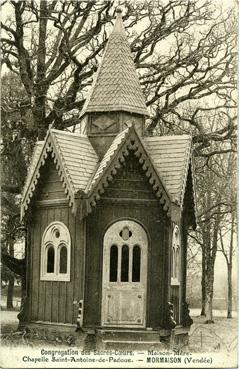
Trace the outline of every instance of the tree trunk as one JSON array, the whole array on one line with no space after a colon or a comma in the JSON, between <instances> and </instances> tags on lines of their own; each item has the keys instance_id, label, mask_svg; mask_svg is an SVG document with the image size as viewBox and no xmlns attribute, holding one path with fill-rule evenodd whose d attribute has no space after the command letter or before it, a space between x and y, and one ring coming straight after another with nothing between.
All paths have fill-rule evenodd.
<instances>
[{"instance_id":1,"label":"tree trunk","mask_svg":"<svg viewBox=\"0 0 239 369\"><path fill-rule=\"evenodd\" d=\"M9 310L13 309L13 301L14 285L14 280L15 280L14 276L10 276L9 279L8 283L7 300L7 309L9 309Z\"/></svg>"},{"instance_id":2,"label":"tree trunk","mask_svg":"<svg viewBox=\"0 0 239 369\"><path fill-rule=\"evenodd\" d=\"M46 82L46 44L47 30L48 14L47 1L40 1L40 9L39 32L39 42L37 56L37 71L35 93L35 102L33 110L34 121L35 125L38 130L38 139L42 141L45 137L47 129L46 122L46 97L49 85Z\"/></svg>"},{"instance_id":3,"label":"tree trunk","mask_svg":"<svg viewBox=\"0 0 239 369\"><path fill-rule=\"evenodd\" d=\"M232 212L231 225L230 243L229 254L229 260L227 261L228 277L228 292L227 311L227 318L232 318L232 263L234 244L234 223L235 221L234 212Z\"/></svg>"},{"instance_id":4,"label":"tree trunk","mask_svg":"<svg viewBox=\"0 0 239 369\"><path fill-rule=\"evenodd\" d=\"M232 264L228 263L227 265L228 271L228 293L227 310L227 318L232 318Z\"/></svg>"},{"instance_id":5,"label":"tree trunk","mask_svg":"<svg viewBox=\"0 0 239 369\"><path fill-rule=\"evenodd\" d=\"M214 273L214 263L212 260L209 264L209 267L205 276L205 315L206 319L205 323L209 324L214 323L213 318L213 293Z\"/></svg>"},{"instance_id":6,"label":"tree trunk","mask_svg":"<svg viewBox=\"0 0 239 369\"><path fill-rule=\"evenodd\" d=\"M218 239L220 220L220 205L218 205L217 210L217 214L214 222L209 225L206 230L204 239L205 241L204 246L206 246L205 261L205 290L206 298L205 309L206 319L205 323L214 323L213 318L213 295L214 273L214 268L217 250L218 243Z\"/></svg>"},{"instance_id":7,"label":"tree trunk","mask_svg":"<svg viewBox=\"0 0 239 369\"><path fill-rule=\"evenodd\" d=\"M202 247L202 269L201 286L201 314L199 315L204 316L205 316L205 310L206 296L205 279L205 256L204 247Z\"/></svg>"},{"instance_id":8,"label":"tree trunk","mask_svg":"<svg viewBox=\"0 0 239 369\"><path fill-rule=\"evenodd\" d=\"M13 300L14 286L14 282L15 280L14 275L10 275L9 277L8 284L7 301L7 309L13 309ZM9 244L9 254L12 256L14 256L14 240L12 239L10 239Z\"/></svg>"}]
</instances>

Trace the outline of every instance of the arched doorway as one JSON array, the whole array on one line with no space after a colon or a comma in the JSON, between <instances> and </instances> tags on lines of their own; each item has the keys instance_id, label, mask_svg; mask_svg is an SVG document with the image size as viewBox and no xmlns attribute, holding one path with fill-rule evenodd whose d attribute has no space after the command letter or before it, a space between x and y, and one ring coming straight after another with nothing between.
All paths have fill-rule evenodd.
<instances>
[{"instance_id":1,"label":"arched doorway","mask_svg":"<svg viewBox=\"0 0 239 369\"><path fill-rule=\"evenodd\" d=\"M147 235L142 226L135 222L130 220L122 220L115 223L108 228L104 236L103 267L102 305L102 326L145 327L146 319L147 266L147 258L148 240Z\"/></svg>"}]
</instances>

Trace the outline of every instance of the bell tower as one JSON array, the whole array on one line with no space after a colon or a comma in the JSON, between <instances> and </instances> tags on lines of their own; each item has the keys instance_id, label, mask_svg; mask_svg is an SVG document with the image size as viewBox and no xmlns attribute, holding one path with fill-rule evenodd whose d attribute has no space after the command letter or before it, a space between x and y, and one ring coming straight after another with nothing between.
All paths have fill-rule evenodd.
<instances>
[{"instance_id":1,"label":"bell tower","mask_svg":"<svg viewBox=\"0 0 239 369\"><path fill-rule=\"evenodd\" d=\"M100 65L94 78L93 84L81 113L81 133L87 134L92 144L100 158L104 155L116 135L125 129L129 125L133 124L140 135L144 135L144 130L145 118L148 114L144 98L139 81L123 24L121 10L117 8L117 18L112 32L110 36Z\"/></svg>"}]
</instances>

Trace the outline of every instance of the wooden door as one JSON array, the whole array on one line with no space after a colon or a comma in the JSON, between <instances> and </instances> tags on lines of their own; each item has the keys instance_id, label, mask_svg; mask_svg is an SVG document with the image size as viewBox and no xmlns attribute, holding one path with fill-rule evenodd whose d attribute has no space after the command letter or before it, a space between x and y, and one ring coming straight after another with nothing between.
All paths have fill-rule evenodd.
<instances>
[{"instance_id":1,"label":"wooden door","mask_svg":"<svg viewBox=\"0 0 239 369\"><path fill-rule=\"evenodd\" d=\"M102 326L141 327L145 327L146 307L147 267L147 253L148 245L147 234L141 225L133 221L127 220L115 222L106 232L104 238L103 267L102 309Z\"/></svg>"}]
</instances>

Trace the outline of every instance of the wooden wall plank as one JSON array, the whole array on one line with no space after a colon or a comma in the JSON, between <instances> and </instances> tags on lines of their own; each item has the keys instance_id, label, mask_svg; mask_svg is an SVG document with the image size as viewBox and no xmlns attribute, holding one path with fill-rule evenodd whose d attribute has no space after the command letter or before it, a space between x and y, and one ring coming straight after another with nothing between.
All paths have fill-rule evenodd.
<instances>
[{"instance_id":1,"label":"wooden wall plank","mask_svg":"<svg viewBox=\"0 0 239 369\"><path fill-rule=\"evenodd\" d=\"M27 321L30 321L31 319L31 299L32 293L31 295L32 288L32 284L31 286L32 280L32 250L33 234L33 230L32 226L30 229L28 226L27 230L26 253L25 257L26 257L27 268L26 273L26 285L27 305Z\"/></svg>"},{"instance_id":2,"label":"wooden wall plank","mask_svg":"<svg viewBox=\"0 0 239 369\"><path fill-rule=\"evenodd\" d=\"M71 256L70 277L70 282L66 282L66 322L69 323L73 323L73 296L74 276L74 268L75 260L74 256L75 248L75 217L72 213L72 211L69 207L68 210L67 217L68 221L68 225L69 231L71 235Z\"/></svg>"},{"instance_id":3,"label":"wooden wall plank","mask_svg":"<svg viewBox=\"0 0 239 369\"><path fill-rule=\"evenodd\" d=\"M99 250L102 246L100 242L102 229L101 232L98 227L98 214L99 208L88 217L87 222L87 235L86 258L86 284L84 304L84 325L100 325L100 309L99 288L98 290L99 282L99 265L101 261L99 258Z\"/></svg>"},{"instance_id":4,"label":"wooden wall plank","mask_svg":"<svg viewBox=\"0 0 239 369\"><path fill-rule=\"evenodd\" d=\"M32 306L32 310L31 319L34 320L38 320L38 315L39 293L39 289L40 267L40 256L41 234L41 214L37 212L36 216L36 220L34 224L34 229L32 255Z\"/></svg>"},{"instance_id":5,"label":"wooden wall plank","mask_svg":"<svg viewBox=\"0 0 239 369\"><path fill-rule=\"evenodd\" d=\"M154 208L156 209L151 208L148 212L147 220L146 224L150 235L150 253L148 273L149 284L148 297L148 305L147 303L148 311L148 326L153 327L158 327L160 324L160 317L162 314L162 306L163 302L162 299L164 288L164 284L163 267L164 261L163 254L164 256L163 243L162 218L163 214L160 214L160 209Z\"/></svg>"},{"instance_id":6,"label":"wooden wall plank","mask_svg":"<svg viewBox=\"0 0 239 369\"><path fill-rule=\"evenodd\" d=\"M35 225L32 221L31 236L31 241L30 250L31 248L30 254L30 258L31 258L29 262L30 266L29 277L29 288L30 298L29 315L29 319L30 321L33 320L33 306L34 302L33 295L33 287L34 289L33 282L33 262L34 244L35 240L34 237L34 233Z\"/></svg>"},{"instance_id":7,"label":"wooden wall plank","mask_svg":"<svg viewBox=\"0 0 239 369\"><path fill-rule=\"evenodd\" d=\"M41 168L41 175L39 181L37 185L36 194L36 200L53 199L59 198L59 199L63 198L67 198L63 188L62 183L52 159L48 160L46 164Z\"/></svg>"},{"instance_id":8,"label":"wooden wall plank","mask_svg":"<svg viewBox=\"0 0 239 369\"><path fill-rule=\"evenodd\" d=\"M40 278L40 274L39 276L39 298L38 315L38 319L44 321L45 317L45 281L41 281ZM48 224L48 213L47 209L40 209L36 210L41 214L41 222L40 233L41 239L43 234L43 233ZM39 249L40 254L40 258L39 263L40 261L40 268L41 266L41 243L40 245L40 251Z\"/></svg>"},{"instance_id":9,"label":"wooden wall plank","mask_svg":"<svg viewBox=\"0 0 239 369\"><path fill-rule=\"evenodd\" d=\"M84 221L80 221L80 220L76 218L75 223L75 239L74 258L75 262L74 263L74 283L73 290L74 288L73 300L79 302L79 300L83 299L83 283L84 277L83 273L84 267ZM74 304L73 309L73 320L74 324L77 320L78 312L78 304Z\"/></svg>"},{"instance_id":10,"label":"wooden wall plank","mask_svg":"<svg viewBox=\"0 0 239 369\"><path fill-rule=\"evenodd\" d=\"M58 309L58 321L62 323L65 323L66 321L66 317L65 319L66 313L66 308L65 310L66 300L66 282L61 282L59 285L59 292Z\"/></svg>"}]
</instances>

